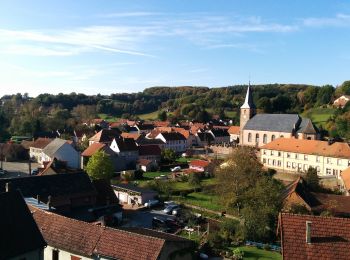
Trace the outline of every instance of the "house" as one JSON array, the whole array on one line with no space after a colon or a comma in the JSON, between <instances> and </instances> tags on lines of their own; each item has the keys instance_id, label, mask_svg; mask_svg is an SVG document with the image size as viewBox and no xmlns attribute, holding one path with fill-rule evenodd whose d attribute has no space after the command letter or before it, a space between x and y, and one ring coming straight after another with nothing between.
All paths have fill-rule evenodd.
<instances>
[{"instance_id":1,"label":"house","mask_svg":"<svg viewBox=\"0 0 350 260\"><path fill-rule=\"evenodd\" d=\"M210 162L205 160L192 160L189 164L189 168L196 171L201 172L208 172L210 167Z\"/></svg>"},{"instance_id":2,"label":"house","mask_svg":"<svg viewBox=\"0 0 350 260\"><path fill-rule=\"evenodd\" d=\"M74 149L72 145L68 144L67 141L62 139L56 138L45 147L42 151L42 159L41 164L45 161L52 161L54 157L55 158L61 161L65 161L68 167L78 169L80 168L80 153L76 150Z\"/></svg>"},{"instance_id":3,"label":"house","mask_svg":"<svg viewBox=\"0 0 350 260\"><path fill-rule=\"evenodd\" d=\"M292 210L296 206L301 206L308 210L309 212L317 215L322 213L326 211L331 212L333 216L346 217L350 217L350 197L341 195L330 194L322 193L318 193L310 191L302 177L299 178L286 187L286 188L282 194L283 207L283 211L288 212Z\"/></svg>"},{"instance_id":4,"label":"house","mask_svg":"<svg viewBox=\"0 0 350 260\"><path fill-rule=\"evenodd\" d=\"M160 162L161 158L161 150L159 146L157 145L140 145L142 146L138 146L139 152L139 159L143 159L152 161L154 164L158 164Z\"/></svg>"},{"instance_id":5,"label":"house","mask_svg":"<svg viewBox=\"0 0 350 260\"><path fill-rule=\"evenodd\" d=\"M40 162L44 161L42 157L43 157L42 150L54 139L44 138L37 138L34 142L34 143L30 145L29 150L29 154L30 158L36 161L36 162Z\"/></svg>"},{"instance_id":6,"label":"house","mask_svg":"<svg viewBox=\"0 0 350 260\"><path fill-rule=\"evenodd\" d=\"M119 138L120 134L121 133L117 130L113 129L103 129L101 130L89 139L89 145L91 145L93 143L104 143L110 145L113 140L114 139Z\"/></svg>"},{"instance_id":7,"label":"house","mask_svg":"<svg viewBox=\"0 0 350 260\"><path fill-rule=\"evenodd\" d=\"M322 141L316 140L305 140L290 138L279 138L261 147L261 163L266 167L275 169L280 171L295 172L306 172L311 167L316 168L319 176L333 176L339 178L342 171L350 167L350 147L348 143Z\"/></svg>"},{"instance_id":8,"label":"house","mask_svg":"<svg viewBox=\"0 0 350 260\"><path fill-rule=\"evenodd\" d=\"M228 132L230 135L230 142L234 142L238 143L240 134L240 127L238 126L230 126L228 130Z\"/></svg>"},{"instance_id":9,"label":"house","mask_svg":"<svg viewBox=\"0 0 350 260\"><path fill-rule=\"evenodd\" d=\"M154 129L154 125L152 124L135 124L135 126L139 134L145 134L149 133Z\"/></svg>"},{"instance_id":10,"label":"house","mask_svg":"<svg viewBox=\"0 0 350 260\"><path fill-rule=\"evenodd\" d=\"M140 260L193 259L191 253L194 249L193 242L189 240L173 235L146 229L118 229L106 227L72 219L31 206L30 210L48 246L44 249L44 257L49 260L62 259L79 260L96 259L114 259L127 260L131 259Z\"/></svg>"},{"instance_id":11,"label":"house","mask_svg":"<svg viewBox=\"0 0 350 260\"><path fill-rule=\"evenodd\" d=\"M159 139L153 139L142 137L144 138L139 139L137 142L137 144L139 147L144 146L150 146L157 145L162 151L165 147L165 142L163 140Z\"/></svg>"},{"instance_id":12,"label":"house","mask_svg":"<svg viewBox=\"0 0 350 260\"><path fill-rule=\"evenodd\" d=\"M122 134L121 132L121 137L124 138L131 138L135 140L135 142L137 142L144 137L144 135L136 133L129 133L123 132Z\"/></svg>"},{"instance_id":13,"label":"house","mask_svg":"<svg viewBox=\"0 0 350 260\"><path fill-rule=\"evenodd\" d=\"M44 248L46 247L46 243L24 200L19 191L10 191L1 193L0 194L0 239L0 253L1 251L0 259L21 260L21 259L32 260L44 260Z\"/></svg>"},{"instance_id":14,"label":"house","mask_svg":"<svg viewBox=\"0 0 350 260\"><path fill-rule=\"evenodd\" d=\"M214 139L214 144L226 144L230 143L230 135L227 130L227 129L214 128L208 131L208 132L213 135Z\"/></svg>"},{"instance_id":15,"label":"house","mask_svg":"<svg viewBox=\"0 0 350 260\"><path fill-rule=\"evenodd\" d=\"M312 123L310 119L302 118L297 114L256 114L256 108L253 101L252 92L249 84L244 104L241 106L240 117L240 144L250 146L260 147L280 137L302 139L310 139L314 140L318 138L317 130Z\"/></svg>"},{"instance_id":16,"label":"house","mask_svg":"<svg viewBox=\"0 0 350 260\"><path fill-rule=\"evenodd\" d=\"M81 157L81 169L83 169L85 165L86 166L89 159L92 156L96 153L100 151L102 151L110 156L113 162L113 157L116 157L116 155L112 149L107 145L103 143L93 143L82 152Z\"/></svg>"},{"instance_id":17,"label":"house","mask_svg":"<svg viewBox=\"0 0 350 260\"><path fill-rule=\"evenodd\" d=\"M12 190L19 189L25 198L34 198L51 206L58 212L64 214L71 212L76 209L83 207L91 207L95 205L96 201L96 191L87 174L83 173L71 173L67 174L60 174L39 176L35 176L11 178L0 178L0 192L5 192L7 187L10 185Z\"/></svg>"},{"instance_id":18,"label":"house","mask_svg":"<svg viewBox=\"0 0 350 260\"><path fill-rule=\"evenodd\" d=\"M350 251L350 218L323 217L308 215L301 215L285 213L281 213L279 216L278 229L281 241L282 251L282 257L284 260L307 259L333 259L342 260L349 259Z\"/></svg>"},{"instance_id":19,"label":"house","mask_svg":"<svg viewBox=\"0 0 350 260\"><path fill-rule=\"evenodd\" d=\"M118 157L123 159L128 165L135 165L139 157L139 151L134 139L130 138L120 138L118 139L114 139L111 144L110 147L118 156Z\"/></svg>"},{"instance_id":20,"label":"house","mask_svg":"<svg viewBox=\"0 0 350 260\"><path fill-rule=\"evenodd\" d=\"M115 193L118 198L120 203L130 204L134 203L142 205L150 200L154 199L159 194L155 191L139 187L129 184L119 184L117 185L112 185L112 187Z\"/></svg>"},{"instance_id":21,"label":"house","mask_svg":"<svg viewBox=\"0 0 350 260\"><path fill-rule=\"evenodd\" d=\"M142 170L143 172L147 172L150 171L156 167L157 167L157 163L156 165L153 161L145 159L140 159L137 161L137 165L136 168Z\"/></svg>"},{"instance_id":22,"label":"house","mask_svg":"<svg viewBox=\"0 0 350 260\"><path fill-rule=\"evenodd\" d=\"M105 129L109 127L109 123L103 119L97 118L95 119L93 119L89 121L86 125L90 125L88 126L93 127L97 126L103 129Z\"/></svg>"},{"instance_id":23,"label":"house","mask_svg":"<svg viewBox=\"0 0 350 260\"><path fill-rule=\"evenodd\" d=\"M186 151L187 145L187 141L185 137L181 134L176 132L172 132L168 133L164 132L165 133L159 133L156 137L156 139L159 139L165 142L164 148L169 149L171 149L178 153L181 153Z\"/></svg>"},{"instance_id":24,"label":"house","mask_svg":"<svg viewBox=\"0 0 350 260\"><path fill-rule=\"evenodd\" d=\"M342 95L342 96L336 99L333 103L334 106L340 108L344 108L347 103L348 103L350 99L350 95Z\"/></svg>"},{"instance_id":25,"label":"house","mask_svg":"<svg viewBox=\"0 0 350 260\"><path fill-rule=\"evenodd\" d=\"M343 190L345 195L348 196L350 195L350 167L341 172L340 177L341 185L341 189Z\"/></svg>"},{"instance_id":26,"label":"house","mask_svg":"<svg viewBox=\"0 0 350 260\"><path fill-rule=\"evenodd\" d=\"M207 132L199 132L195 135L197 140L198 145L204 147L210 145L214 143L214 139L213 135Z\"/></svg>"}]
</instances>

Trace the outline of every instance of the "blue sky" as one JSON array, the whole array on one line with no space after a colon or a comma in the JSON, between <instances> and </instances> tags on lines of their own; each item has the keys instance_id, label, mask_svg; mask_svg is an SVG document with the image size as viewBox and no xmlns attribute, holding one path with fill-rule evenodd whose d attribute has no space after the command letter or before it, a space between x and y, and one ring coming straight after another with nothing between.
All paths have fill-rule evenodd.
<instances>
[{"instance_id":1,"label":"blue sky","mask_svg":"<svg viewBox=\"0 0 350 260\"><path fill-rule=\"evenodd\" d=\"M224 0L128 0L79 0L41 1L0 0L0 95L27 92L33 96L43 93L66 93L107 94L119 92L137 92L152 86L172 86L189 85L214 87L248 83L249 77L253 84L266 83L302 83L322 85L327 84L338 85L350 78L350 1L317 1L293 0L286 1L268 0Z\"/></svg>"}]
</instances>

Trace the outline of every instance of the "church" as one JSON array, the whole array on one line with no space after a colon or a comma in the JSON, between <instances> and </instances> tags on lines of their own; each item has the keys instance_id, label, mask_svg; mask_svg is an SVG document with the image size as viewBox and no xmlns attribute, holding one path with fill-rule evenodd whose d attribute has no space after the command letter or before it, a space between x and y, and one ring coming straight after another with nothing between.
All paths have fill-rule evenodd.
<instances>
[{"instance_id":1,"label":"church","mask_svg":"<svg viewBox=\"0 0 350 260\"><path fill-rule=\"evenodd\" d=\"M260 147L280 137L289 138L314 140L319 138L315 127L310 119L300 117L298 114L256 114L256 107L254 103L251 88L249 83L244 103L241 107L240 112L240 144L248 146Z\"/></svg>"}]
</instances>

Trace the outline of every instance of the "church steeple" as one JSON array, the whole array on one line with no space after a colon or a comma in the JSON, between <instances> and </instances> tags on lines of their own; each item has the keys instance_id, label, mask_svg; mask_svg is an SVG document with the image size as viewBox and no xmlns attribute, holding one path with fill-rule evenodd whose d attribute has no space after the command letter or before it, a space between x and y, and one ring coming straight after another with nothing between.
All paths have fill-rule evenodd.
<instances>
[{"instance_id":1,"label":"church steeple","mask_svg":"<svg viewBox=\"0 0 350 260\"><path fill-rule=\"evenodd\" d=\"M249 120L256 114L256 109L255 105L253 101L252 90L251 91L250 80L249 83L246 95L244 104L241 106L240 113L240 141L241 145L244 137L243 135L243 131L244 127Z\"/></svg>"},{"instance_id":2,"label":"church steeple","mask_svg":"<svg viewBox=\"0 0 350 260\"><path fill-rule=\"evenodd\" d=\"M241 107L241 109L256 109L255 105L253 101L252 92L250 89L250 80L249 83L246 95L244 104Z\"/></svg>"}]
</instances>

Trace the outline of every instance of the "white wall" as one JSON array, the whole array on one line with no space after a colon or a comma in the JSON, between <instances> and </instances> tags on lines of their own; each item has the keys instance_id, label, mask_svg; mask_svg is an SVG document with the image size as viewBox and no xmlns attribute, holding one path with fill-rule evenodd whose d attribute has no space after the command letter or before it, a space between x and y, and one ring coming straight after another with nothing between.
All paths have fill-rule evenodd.
<instances>
[{"instance_id":1,"label":"white wall","mask_svg":"<svg viewBox=\"0 0 350 260\"><path fill-rule=\"evenodd\" d=\"M90 258L86 257L76 254L70 253L70 252L59 249L58 248L59 254L59 260L71 260L71 256L76 256L81 258L81 260L85 260L94 259L96 258ZM52 260L52 251L56 249L58 249L50 246L47 246L44 251L44 260Z\"/></svg>"}]
</instances>

